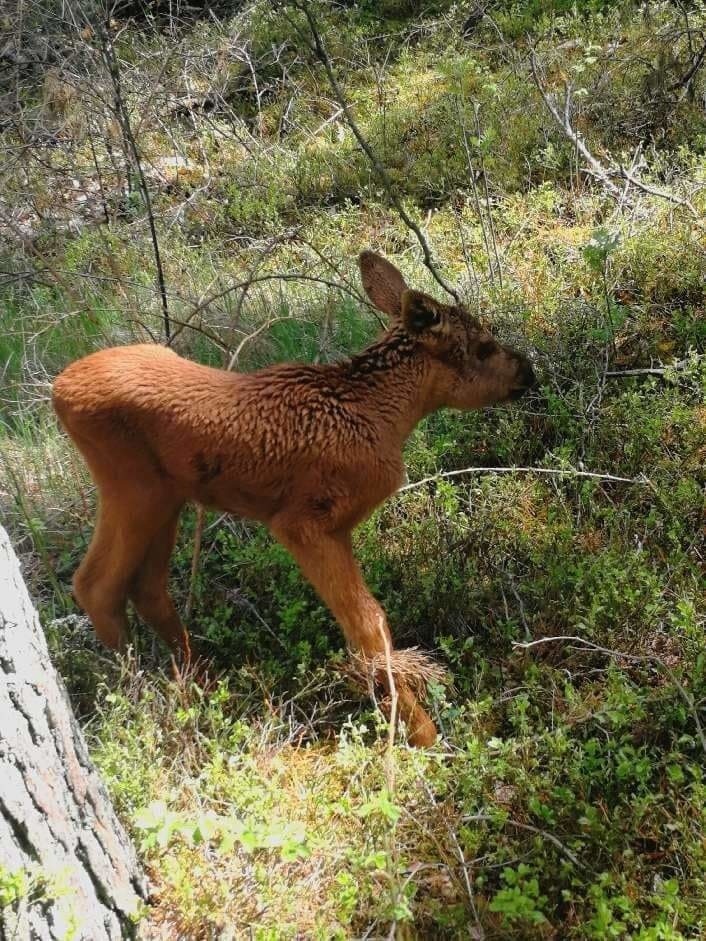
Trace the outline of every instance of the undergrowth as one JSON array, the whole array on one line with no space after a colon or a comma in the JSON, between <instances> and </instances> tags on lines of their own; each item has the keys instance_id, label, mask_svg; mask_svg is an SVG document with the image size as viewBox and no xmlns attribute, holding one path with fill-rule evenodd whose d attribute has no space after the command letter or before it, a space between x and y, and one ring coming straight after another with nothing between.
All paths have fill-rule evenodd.
<instances>
[{"instance_id":1,"label":"undergrowth","mask_svg":"<svg viewBox=\"0 0 706 941\"><path fill-rule=\"evenodd\" d=\"M703 583L703 472L706 420L703 73L679 86L706 37L704 4L495 2L480 19L448 2L312 5L361 127L469 308L533 356L542 386L535 398L478 413L437 413L413 431L405 455L410 481L432 480L395 495L356 532L356 550L369 584L387 609L397 643L435 651L450 680L431 689L431 708L442 734L437 748L414 752L399 735L391 747L384 717L346 678L342 636L286 552L255 524L207 513L196 579L190 579L196 514L185 512L172 567L172 592L182 611L191 595L190 632L212 675L207 688L171 678L167 653L136 623L131 655L122 661L100 648L70 599L70 577L89 541L95 509L94 486L48 408L49 382L66 363L104 345L162 338L162 311L146 214L133 167L121 163L119 130L95 103L97 35L83 31L72 58L41 79L28 68L18 94L24 109L0 129L7 152L29 140L31 156L2 170L0 324L0 506L40 609L53 652L108 788L139 849L154 889L143 927L174 938L623 938L676 941L706 934L705 734L706 670ZM126 102L151 194L176 350L205 363L244 369L284 360L330 361L358 351L382 326L362 296L354 259L367 246L391 256L413 286L437 293L420 251L357 144L300 34L305 24L297 10L257 2L184 21L128 4L114 28ZM532 83L527 56L531 43L551 94L572 85L572 119L595 156L612 155L669 200L628 186L621 207L588 175ZM12 905L22 876L0 877L0 902Z\"/></svg>"}]
</instances>

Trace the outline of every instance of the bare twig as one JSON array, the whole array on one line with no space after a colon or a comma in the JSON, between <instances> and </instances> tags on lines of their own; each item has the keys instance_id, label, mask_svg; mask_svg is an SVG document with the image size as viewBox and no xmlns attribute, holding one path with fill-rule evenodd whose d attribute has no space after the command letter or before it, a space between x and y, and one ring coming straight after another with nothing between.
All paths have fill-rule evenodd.
<instances>
[{"instance_id":1,"label":"bare twig","mask_svg":"<svg viewBox=\"0 0 706 941\"><path fill-rule=\"evenodd\" d=\"M611 160L613 165L607 167L598 161L589 150L581 134L571 123L570 117L571 87L566 85L564 105L561 111L554 96L546 90L539 76L535 51L530 51L530 64L533 80L548 110L557 124L575 147L587 166L584 171L600 180L608 193L621 205L624 201L626 193L612 182L612 177L620 178L646 194L658 197L685 208L693 217L696 225L700 228L706 228L698 211L688 199L654 187L635 177L631 171Z\"/></svg>"},{"instance_id":2,"label":"bare twig","mask_svg":"<svg viewBox=\"0 0 706 941\"><path fill-rule=\"evenodd\" d=\"M605 372L605 376L608 378L615 378L646 375L654 375L661 376L665 374L670 367L651 367L649 368L640 368L621 370L610 370Z\"/></svg>"},{"instance_id":3,"label":"bare twig","mask_svg":"<svg viewBox=\"0 0 706 941\"><path fill-rule=\"evenodd\" d=\"M255 339L275 323L293 319L289 316L281 316L268 319L255 330L243 338L231 356L227 368L229 371L235 368L242 350L247 344Z\"/></svg>"},{"instance_id":4,"label":"bare twig","mask_svg":"<svg viewBox=\"0 0 706 941\"><path fill-rule=\"evenodd\" d=\"M386 756L386 769L388 793L392 796L395 784L394 773L394 756L393 752L395 736L398 705L398 695L392 663L392 655L389 637L385 629L383 614L379 616L378 628L382 637L385 661L385 669L390 698L390 713L388 733L388 746Z\"/></svg>"},{"instance_id":5,"label":"bare twig","mask_svg":"<svg viewBox=\"0 0 706 941\"><path fill-rule=\"evenodd\" d=\"M255 284L270 281L303 281L321 284L341 291L350 295L360 302L370 306L360 294L346 285L324 278L304 273L293 272L291 273L278 273L266 274L248 278L240 282L235 283L199 301L189 312L187 320L195 316L216 301L221 299L231 293L239 290L248 289Z\"/></svg>"},{"instance_id":6,"label":"bare twig","mask_svg":"<svg viewBox=\"0 0 706 941\"><path fill-rule=\"evenodd\" d=\"M303 13L307 20L313 41L313 46L307 39L307 43L322 64L334 95L353 134L380 179L391 202L403 222L416 236L423 253L423 262L439 285L458 302L459 298L458 293L440 274L435 264L427 241L419 225L411 218L397 194L393 182L384 166L362 133L353 115L343 90L337 79L330 59L324 44L315 19L306 0L292 0L293 5Z\"/></svg>"},{"instance_id":7,"label":"bare twig","mask_svg":"<svg viewBox=\"0 0 706 941\"><path fill-rule=\"evenodd\" d=\"M661 658L653 654L631 654L604 647L584 638L574 635L557 635L537 639L533 641L512 643L515 649L529 649L549 643L560 642L571 642L582 645L578 649L594 651L615 659L621 659L635 663L646 663L653 664L670 679L686 704L693 719L702 748L706 754L706 734L698 712L698 708L691 693L685 688L669 665Z\"/></svg>"},{"instance_id":8,"label":"bare twig","mask_svg":"<svg viewBox=\"0 0 706 941\"><path fill-rule=\"evenodd\" d=\"M447 832L453 844L455 852L459 862L470 907L474 920L477 941L485 941L485 932L481 923L474 896L471 878L468 870L472 867L466 860L453 827L447 822ZM434 793L427 780L420 774L419 779L420 783L424 788L431 803L436 810L437 804Z\"/></svg>"},{"instance_id":9,"label":"bare twig","mask_svg":"<svg viewBox=\"0 0 706 941\"><path fill-rule=\"evenodd\" d=\"M56 283L64 292L77 309L85 309L86 305L68 282L62 277L60 272L36 246L31 238L27 237L15 223L13 219L0 208L0 219L12 232L25 249L38 261L42 268Z\"/></svg>"},{"instance_id":10,"label":"bare twig","mask_svg":"<svg viewBox=\"0 0 706 941\"><path fill-rule=\"evenodd\" d=\"M200 504L196 504L196 525L194 537L188 596L185 605L185 618L188 622L191 616L198 574L205 517L205 512L204 507Z\"/></svg>"},{"instance_id":11,"label":"bare twig","mask_svg":"<svg viewBox=\"0 0 706 941\"><path fill-rule=\"evenodd\" d=\"M612 183L609 173L590 152L579 132L572 127L569 118L569 89L562 114L554 97L544 88L538 73L536 56L533 49L530 54L530 65L534 82L547 108L558 125L572 142L590 169L593 175L600 179L608 192L617 200L621 198L621 190Z\"/></svg>"},{"instance_id":12,"label":"bare twig","mask_svg":"<svg viewBox=\"0 0 706 941\"><path fill-rule=\"evenodd\" d=\"M692 65L682 78L672 85L672 90L681 89L679 100L682 100L688 93L692 82L696 74L701 67L706 57L706 42L699 52L694 58ZM691 36L689 36L689 41L691 45Z\"/></svg>"},{"instance_id":13,"label":"bare twig","mask_svg":"<svg viewBox=\"0 0 706 941\"><path fill-rule=\"evenodd\" d=\"M161 301L165 335L165 339L169 341L171 334L171 328L166 286L159 243L149 189L146 182L138 149L131 125L130 118L123 95L119 65L111 39L102 24L97 27L101 41L101 49L105 63L113 85L114 96L113 109L132 157L147 215L154 256Z\"/></svg>"},{"instance_id":14,"label":"bare twig","mask_svg":"<svg viewBox=\"0 0 706 941\"><path fill-rule=\"evenodd\" d=\"M622 165L620 165L617 171L610 171L612 175L618 176L644 193L664 199L676 205L680 205L687 209L694 218L695 224L700 228L706 227L702 221L701 216L691 202L687 199L674 194L654 187L638 179Z\"/></svg>"},{"instance_id":15,"label":"bare twig","mask_svg":"<svg viewBox=\"0 0 706 941\"><path fill-rule=\"evenodd\" d=\"M705 357L702 355L691 359L687 358L665 366L659 367L648 367L609 371L605 373L607 377L616 378L635 376L650 375L662 376L673 371L681 371L696 362L702 361Z\"/></svg>"},{"instance_id":16,"label":"bare twig","mask_svg":"<svg viewBox=\"0 0 706 941\"><path fill-rule=\"evenodd\" d=\"M400 493L418 488L430 482L470 474L496 474L529 473L544 475L597 479L639 485L649 485L649 481L644 475L637 478L629 478L608 474L582 471L571 468L566 469L558 468L544 468L527 466L521 467L471 467L458 470L439 473L408 484L400 488L397 492Z\"/></svg>"},{"instance_id":17,"label":"bare twig","mask_svg":"<svg viewBox=\"0 0 706 941\"><path fill-rule=\"evenodd\" d=\"M551 843L558 849L578 868L583 869L587 868L570 849L563 844L555 835L548 831L515 820L511 818L499 818L489 814L476 814L463 817L464 822L497 822L501 819L503 823L518 829L533 833L540 836L544 839Z\"/></svg>"},{"instance_id":18,"label":"bare twig","mask_svg":"<svg viewBox=\"0 0 706 941\"><path fill-rule=\"evenodd\" d=\"M498 278L501 291L503 287L502 268L498 252L494 221L493 218L488 181L488 175L485 164L481 142L482 137L479 117L480 105L476 102L474 105L474 114L476 129L476 137L478 141L478 150L482 180L484 189L485 197L486 212L488 220L492 246L498 273Z\"/></svg>"},{"instance_id":19,"label":"bare twig","mask_svg":"<svg viewBox=\"0 0 706 941\"><path fill-rule=\"evenodd\" d=\"M386 789L389 800L393 803L396 787L395 764L395 754L394 750L399 698L393 665L391 644L389 634L385 628L384 615L380 614L378 620L378 629L382 639L385 662L385 670L390 699L390 709L388 731L388 738L384 761ZM396 871L399 855L399 846L394 837L394 827L386 833L387 852L391 869ZM387 941L391 941L396 937L397 920L396 916L392 919ZM393 894L397 886L397 880L393 877L391 884ZM399 895L399 889L395 894Z\"/></svg>"},{"instance_id":20,"label":"bare twig","mask_svg":"<svg viewBox=\"0 0 706 941\"><path fill-rule=\"evenodd\" d=\"M483 941L485 934L474 899L473 890L469 873L469 868L456 834L452 827L448 826L448 831L458 857L464 881L465 888L475 923L475 936L479 941Z\"/></svg>"},{"instance_id":21,"label":"bare twig","mask_svg":"<svg viewBox=\"0 0 706 941\"><path fill-rule=\"evenodd\" d=\"M485 249L488 267L488 272L491 282L493 282L495 270L491 254L490 243L476 180L476 172L468 140L468 134L464 117L462 103L457 100L456 102L459 121L461 128L461 136L464 148L468 170L468 176L480 227ZM486 201L486 213L492 218L488 201ZM498 267L498 274L500 277L500 271Z\"/></svg>"}]
</instances>

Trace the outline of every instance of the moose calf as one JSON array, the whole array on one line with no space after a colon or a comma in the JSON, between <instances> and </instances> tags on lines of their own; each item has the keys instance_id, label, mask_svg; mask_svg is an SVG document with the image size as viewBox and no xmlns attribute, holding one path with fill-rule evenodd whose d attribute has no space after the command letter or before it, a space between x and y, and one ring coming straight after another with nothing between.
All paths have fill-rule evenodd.
<instances>
[{"instance_id":1,"label":"moose calf","mask_svg":"<svg viewBox=\"0 0 706 941\"><path fill-rule=\"evenodd\" d=\"M59 418L86 461L99 492L99 516L90 547L73 579L75 599L87 612L99 637L109 647L119 649L126 643L126 604L128 600L185 664L190 660L189 637L168 593L168 568L181 509L188 500L263 522L291 554L341 626L349 647L370 660L393 647L384 611L367 588L352 553L351 531L400 486L404 476L402 450L405 440L421 418L442 407L474 409L519 397L535 380L527 357L501 344L461 307L442 304L425 294L408 288L400 272L381 256L366 250L359 259L363 284L371 302L389 318L389 327L379 340L349 360L328 365L278 364L244 375L198 365L157 344L116 347L91 354L67 367L53 383L53 403ZM402 673L395 682L410 741L418 746L434 743L437 730ZM376 681L387 684L385 670Z\"/></svg>"}]
</instances>

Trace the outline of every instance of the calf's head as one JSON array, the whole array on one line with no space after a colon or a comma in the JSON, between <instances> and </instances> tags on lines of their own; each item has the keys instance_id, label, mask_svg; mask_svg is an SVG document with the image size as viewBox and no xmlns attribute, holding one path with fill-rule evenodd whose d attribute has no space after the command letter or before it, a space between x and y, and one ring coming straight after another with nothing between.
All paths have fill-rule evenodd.
<instances>
[{"instance_id":1,"label":"calf's head","mask_svg":"<svg viewBox=\"0 0 706 941\"><path fill-rule=\"evenodd\" d=\"M423 292L409 289L400 272L387 260L371 251L363 251L359 259L363 285L372 303L391 318L393 324L398 323L425 348L433 363L433 393L436 405L462 409L474 409L518 398L537 383L531 365L526 356L498 342L485 326L460 306L442 304Z\"/></svg>"}]
</instances>

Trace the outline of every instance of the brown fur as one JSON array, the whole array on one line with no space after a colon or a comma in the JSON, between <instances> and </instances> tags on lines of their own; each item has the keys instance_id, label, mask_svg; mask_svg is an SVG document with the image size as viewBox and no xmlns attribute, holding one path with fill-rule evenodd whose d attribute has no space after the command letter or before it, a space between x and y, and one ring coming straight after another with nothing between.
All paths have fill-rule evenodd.
<instances>
[{"instance_id":1,"label":"brown fur","mask_svg":"<svg viewBox=\"0 0 706 941\"><path fill-rule=\"evenodd\" d=\"M381 339L351 360L331 365L276 365L248 374L231 373L195 364L156 344L103 349L70 365L54 382L53 399L57 415L85 458L100 493L99 517L91 545L74 578L75 597L91 618L98 636L111 648L125 646L127 600L185 662L190 656L188 635L167 592L168 566L183 503L193 501L263 522L292 555L338 621L350 647L373 659L391 642L384 611L366 587L351 550L351 530L399 487L403 479L402 449L406 438L422 417L444 406L473 409L514 397L535 381L526 358L502 346L461 308L447 306L408 288L393 265L370 251L359 258L363 282L371 301L391 318L391 326ZM402 677L397 683L401 711L414 744L431 744L436 728L418 701L412 685Z\"/></svg>"}]
</instances>

